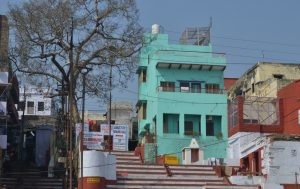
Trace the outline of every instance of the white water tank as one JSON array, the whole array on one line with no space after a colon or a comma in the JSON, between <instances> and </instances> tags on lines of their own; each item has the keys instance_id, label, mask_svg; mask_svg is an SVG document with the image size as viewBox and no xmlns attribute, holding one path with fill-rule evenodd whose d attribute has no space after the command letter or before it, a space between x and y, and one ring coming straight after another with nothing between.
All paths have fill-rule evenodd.
<instances>
[{"instance_id":1,"label":"white water tank","mask_svg":"<svg viewBox=\"0 0 300 189\"><path fill-rule=\"evenodd\" d=\"M160 26L157 24L153 24L152 27L152 34L156 34L160 33Z\"/></svg>"}]
</instances>

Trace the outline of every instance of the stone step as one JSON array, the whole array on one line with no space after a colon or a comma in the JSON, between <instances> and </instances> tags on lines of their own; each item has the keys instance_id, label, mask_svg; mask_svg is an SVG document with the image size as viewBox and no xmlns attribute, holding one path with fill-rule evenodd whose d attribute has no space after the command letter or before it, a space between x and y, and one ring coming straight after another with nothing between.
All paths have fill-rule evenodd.
<instances>
[{"instance_id":1,"label":"stone step","mask_svg":"<svg viewBox=\"0 0 300 189\"><path fill-rule=\"evenodd\" d=\"M124 174L120 175L121 174L117 175L117 180L126 179L131 179L135 180L144 179L153 179L160 180L158 179L175 180L204 180L219 181L223 181L223 178L219 177L216 175L204 175L206 176L201 175L197 176L193 175L174 175L171 177L168 176L164 174Z\"/></svg>"},{"instance_id":2,"label":"stone step","mask_svg":"<svg viewBox=\"0 0 300 189\"><path fill-rule=\"evenodd\" d=\"M121 181L131 181L148 182L170 182L174 183L181 182L197 182L214 183L224 183L222 178L220 179L199 179L199 177L195 178L191 178L179 177L174 179L170 179L174 177L161 178L127 178L121 177L123 178L118 177L118 182Z\"/></svg>"},{"instance_id":3,"label":"stone step","mask_svg":"<svg viewBox=\"0 0 300 189\"><path fill-rule=\"evenodd\" d=\"M165 189L206 189L259 189L259 187L257 186L246 186L240 185L232 186L224 184L221 184L209 186L194 185L196 186L186 185L175 185L177 184L171 185L165 185L159 184L153 185L139 184L135 185L131 184L132 185L114 184L116 185L108 185L107 188L114 189L137 189L143 189L147 188L152 189L150 188L156 189L160 189L158 188Z\"/></svg>"},{"instance_id":4,"label":"stone step","mask_svg":"<svg viewBox=\"0 0 300 189\"><path fill-rule=\"evenodd\" d=\"M112 189L184 189L182 188L187 189L202 189L202 187L200 186L164 186L160 185L156 186L150 185L141 185L143 186L139 185L138 186L132 185L107 185L107 188Z\"/></svg>"},{"instance_id":5,"label":"stone step","mask_svg":"<svg viewBox=\"0 0 300 189\"><path fill-rule=\"evenodd\" d=\"M117 168L117 172L137 173L148 174L154 173L159 174L161 173L166 174L166 170L164 168L160 169L135 169ZM172 170L172 169L170 170L172 174L181 174L196 175L200 174L205 175L215 175L215 172L212 170L200 170L202 171L196 170Z\"/></svg>"},{"instance_id":6,"label":"stone step","mask_svg":"<svg viewBox=\"0 0 300 189\"><path fill-rule=\"evenodd\" d=\"M137 164L141 164L141 161L138 159L117 159L116 162L117 166L119 163L124 163L128 164L130 163L133 164L131 163Z\"/></svg>"},{"instance_id":7,"label":"stone step","mask_svg":"<svg viewBox=\"0 0 300 189\"><path fill-rule=\"evenodd\" d=\"M111 154L118 156L119 154L120 156L125 155L134 156L134 151L111 151Z\"/></svg>"},{"instance_id":8,"label":"stone step","mask_svg":"<svg viewBox=\"0 0 300 189\"><path fill-rule=\"evenodd\" d=\"M212 166L202 165L170 165L168 166L172 169L202 169L213 170L213 167Z\"/></svg>"},{"instance_id":9,"label":"stone step","mask_svg":"<svg viewBox=\"0 0 300 189\"><path fill-rule=\"evenodd\" d=\"M203 186L204 185L208 182L212 184L221 184L219 183L223 181L217 182L206 181L190 180L192 181L186 180L175 180L177 181L171 180L118 180L117 183L120 184L124 184L128 185L133 184L141 184L139 185L148 184L166 184L170 185L170 184L187 185L199 185Z\"/></svg>"},{"instance_id":10,"label":"stone step","mask_svg":"<svg viewBox=\"0 0 300 189\"><path fill-rule=\"evenodd\" d=\"M140 158L136 156L116 156L116 160L140 160Z\"/></svg>"},{"instance_id":11,"label":"stone step","mask_svg":"<svg viewBox=\"0 0 300 189\"><path fill-rule=\"evenodd\" d=\"M257 186L241 185L233 185L235 186L227 185L228 186L224 185L220 186L221 185L209 185L201 187L204 189L258 189L261 187Z\"/></svg>"},{"instance_id":12,"label":"stone step","mask_svg":"<svg viewBox=\"0 0 300 189\"><path fill-rule=\"evenodd\" d=\"M159 168L163 168L163 165L156 165L140 164L128 164L130 163L125 164L121 163L117 163L117 168L130 168L128 169L137 168L147 168L152 169ZM171 165L168 167L172 170L204 170L213 170L213 167L209 166L180 166L182 165L178 166Z\"/></svg>"},{"instance_id":13,"label":"stone step","mask_svg":"<svg viewBox=\"0 0 300 189\"><path fill-rule=\"evenodd\" d=\"M0 178L0 186L2 186L4 185L9 188L30 188L49 189L62 189L63 187L63 181L62 179L52 178L35 178L25 177L27 178L21 177L23 178Z\"/></svg>"}]
</instances>

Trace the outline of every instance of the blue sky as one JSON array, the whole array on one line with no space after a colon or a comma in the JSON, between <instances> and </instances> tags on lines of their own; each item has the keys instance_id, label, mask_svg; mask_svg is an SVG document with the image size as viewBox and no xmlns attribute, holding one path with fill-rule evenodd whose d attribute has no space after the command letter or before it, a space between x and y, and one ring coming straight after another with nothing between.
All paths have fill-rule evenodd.
<instances>
[{"instance_id":1,"label":"blue sky","mask_svg":"<svg viewBox=\"0 0 300 189\"><path fill-rule=\"evenodd\" d=\"M210 17L213 19L212 38L212 44L215 52L225 52L228 64L224 77L238 77L254 64L258 61L267 61L287 63L300 63L300 13L299 9L300 5L300 0L250 0L246 1L236 0L143 0L137 0L137 4L140 11L140 23L145 29L149 31L152 24L156 23L164 27L165 31L170 37L170 43L178 41L180 33L187 27L208 26ZM121 101L128 100L134 102L138 95L133 92L115 90L113 94L115 100ZM14 3L22 2L22 0L0 0L0 14L4 14L7 10L7 2ZM135 79L129 83L127 91L137 91L137 83ZM98 104L94 102L89 102L88 108L97 110L100 109Z\"/></svg>"}]
</instances>

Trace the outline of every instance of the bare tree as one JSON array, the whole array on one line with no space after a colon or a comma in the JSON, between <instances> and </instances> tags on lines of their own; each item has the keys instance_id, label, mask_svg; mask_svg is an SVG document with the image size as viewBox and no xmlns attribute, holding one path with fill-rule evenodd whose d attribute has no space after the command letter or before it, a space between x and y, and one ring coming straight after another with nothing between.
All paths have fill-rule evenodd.
<instances>
[{"instance_id":1,"label":"bare tree","mask_svg":"<svg viewBox=\"0 0 300 189\"><path fill-rule=\"evenodd\" d=\"M45 85L52 85L58 83L69 86L70 82L70 63L74 64L73 69L74 76L73 81L74 89L72 95L74 106L73 112L77 112L77 103L76 91L80 89L81 85L81 70L87 66L93 69L89 74L87 78L87 90L90 95L96 95L104 98L108 89L108 78L109 66L113 65L114 69L114 73L118 73L118 82L114 83L124 84L133 73L135 66L133 59L142 45L142 29L138 23L138 12L134 0L30 0L18 5L11 5L9 11L13 40L10 53L13 61L17 70L33 78L37 82L41 82Z\"/></svg>"}]
</instances>

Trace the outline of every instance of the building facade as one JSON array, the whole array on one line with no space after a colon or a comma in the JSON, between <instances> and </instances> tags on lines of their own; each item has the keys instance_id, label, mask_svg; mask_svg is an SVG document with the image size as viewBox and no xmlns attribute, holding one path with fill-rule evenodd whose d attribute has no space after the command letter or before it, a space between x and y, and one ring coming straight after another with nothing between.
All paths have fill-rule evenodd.
<instances>
[{"instance_id":1,"label":"building facade","mask_svg":"<svg viewBox=\"0 0 300 189\"><path fill-rule=\"evenodd\" d=\"M142 137L147 133L153 135L154 142L157 144L157 155L168 154L177 154L180 160L181 150L185 147L189 146L192 138L195 138L204 152L204 159L212 157L224 158L226 154L225 149L226 143L217 141L227 139L227 98L224 92L224 85L223 72L226 66L226 60L224 54L214 53L210 41L210 28L190 28L185 31L181 39L181 44L168 44L168 34L160 33L157 25L153 25L152 32L144 34L145 45L141 50L139 63L137 73L139 76L139 93L137 106L138 114L139 136ZM196 36L190 36L193 32L202 35Z\"/></svg>"},{"instance_id":2,"label":"building facade","mask_svg":"<svg viewBox=\"0 0 300 189\"><path fill-rule=\"evenodd\" d=\"M300 64L294 64L263 62L259 62L245 72L235 83L228 92L229 99L232 99L240 95L246 96L267 97L277 97L277 92L282 88L295 80L300 79Z\"/></svg>"},{"instance_id":3,"label":"building facade","mask_svg":"<svg viewBox=\"0 0 300 189\"><path fill-rule=\"evenodd\" d=\"M128 138L131 139L132 139L132 119L134 111L133 112L133 107L131 103L132 102L127 102L123 101L125 102L112 102L111 106L111 119L114 120L115 124L120 125L127 125L128 127ZM109 109L106 111L109 112Z\"/></svg>"},{"instance_id":4,"label":"building facade","mask_svg":"<svg viewBox=\"0 0 300 189\"><path fill-rule=\"evenodd\" d=\"M17 108L18 108L19 116L20 121L23 135L21 140L22 152L22 160L34 163L39 167L44 166L48 166L49 160L55 156L57 148L56 150L55 146L56 144L55 133L58 129L58 120L55 108L54 98L50 98L53 94L51 89L43 87L27 86L20 88L20 101Z\"/></svg>"},{"instance_id":5,"label":"building facade","mask_svg":"<svg viewBox=\"0 0 300 189\"><path fill-rule=\"evenodd\" d=\"M299 100L300 90L300 85L299 80L295 80L300 73L300 66L295 64L281 64L265 63L258 64L244 74L230 90L228 94L233 96L238 95L237 91L247 91L244 86L249 86L249 85L241 85L241 83L251 83L245 79L246 74L252 78L265 78L258 83L254 82L254 93L252 93L252 83L250 86L249 93L245 92L242 96L237 96L229 101L228 110L228 135L229 135L227 155L227 165L244 167L250 173L257 175L263 175L269 177L272 171L266 172L266 170L274 169L275 163L277 167L279 165L275 162L267 164L266 163L266 149L272 151L262 140L268 136L279 136L284 135L288 137L279 138L281 141L290 136L295 136L300 134L300 127L299 114L300 104ZM267 90L259 96L255 96L255 91L264 91L267 82L270 84ZM267 70L266 75L256 70L263 70L268 68L274 68ZM290 142L280 142L280 146L286 144L290 145ZM279 72L283 76L278 78ZM293 146L296 140L293 139ZM271 141L269 146L274 144ZM272 83L275 83L273 87Z\"/></svg>"},{"instance_id":6,"label":"building facade","mask_svg":"<svg viewBox=\"0 0 300 189\"><path fill-rule=\"evenodd\" d=\"M4 158L5 154L11 154L11 159L17 158L18 137L14 135L14 131L18 130L18 113L15 104L18 104L19 98L19 89L18 80L9 63L8 57L9 33L9 29L8 20L6 16L0 14L0 168L2 172L2 165Z\"/></svg>"}]
</instances>

